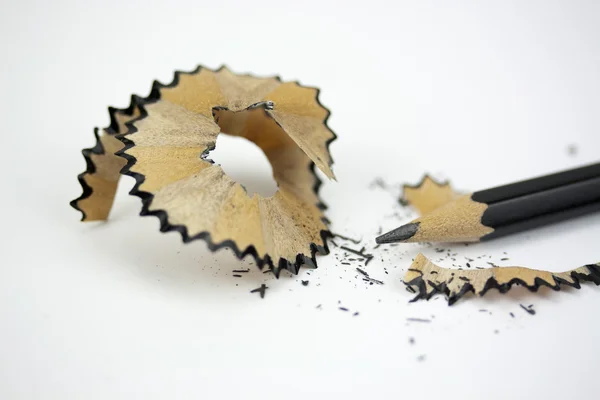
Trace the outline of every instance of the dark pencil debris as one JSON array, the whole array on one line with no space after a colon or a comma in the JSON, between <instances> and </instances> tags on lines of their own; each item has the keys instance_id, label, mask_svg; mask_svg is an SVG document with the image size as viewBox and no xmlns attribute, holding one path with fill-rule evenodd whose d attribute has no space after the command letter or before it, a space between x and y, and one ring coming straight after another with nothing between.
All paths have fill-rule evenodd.
<instances>
[{"instance_id":1,"label":"dark pencil debris","mask_svg":"<svg viewBox=\"0 0 600 400\"><path fill-rule=\"evenodd\" d=\"M347 308L343 307L339 307L339 310L345 311L349 311Z\"/></svg>"},{"instance_id":2,"label":"dark pencil debris","mask_svg":"<svg viewBox=\"0 0 600 400\"><path fill-rule=\"evenodd\" d=\"M238 278L243 276L238 274L234 274L231 276L235 277L239 277Z\"/></svg>"},{"instance_id":3,"label":"dark pencil debris","mask_svg":"<svg viewBox=\"0 0 600 400\"><path fill-rule=\"evenodd\" d=\"M303 286L308 286L309 282L308 280L302 280L301 282Z\"/></svg>"},{"instance_id":4,"label":"dark pencil debris","mask_svg":"<svg viewBox=\"0 0 600 400\"><path fill-rule=\"evenodd\" d=\"M261 298L264 298L266 290L268 287L264 284L260 284L262 285L258 288L251 290L250 293L259 293Z\"/></svg>"},{"instance_id":5,"label":"dark pencil debris","mask_svg":"<svg viewBox=\"0 0 600 400\"><path fill-rule=\"evenodd\" d=\"M384 178L378 177L377 177L369 184L369 188L371 189L376 188L386 189L387 187L387 185L383 179Z\"/></svg>"},{"instance_id":6,"label":"dark pencil debris","mask_svg":"<svg viewBox=\"0 0 600 400\"><path fill-rule=\"evenodd\" d=\"M414 318L406 318L407 321L414 322L419 322L428 323L432 321L428 319Z\"/></svg>"},{"instance_id":7,"label":"dark pencil debris","mask_svg":"<svg viewBox=\"0 0 600 400\"><path fill-rule=\"evenodd\" d=\"M244 270L234 270L231 272L236 273L246 273L250 271L250 269L246 269Z\"/></svg>"},{"instance_id":8,"label":"dark pencil debris","mask_svg":"<svg viewBox=\"0 0 600 400\"><path fill-rule=\"evenodd\" d=\"M535 315L536 313L536 312L533 308L532 309L533 305L529 305L528 307L523 306L525 305L520 304L520 307L524 310L531 315Z\"/></svg>"},{"instance_id":9,"label":"dark pencil debris","mask_svg":"<svg viewBox=\"0 0 600 400\"><path fill-rule=\"evenodd\" d=\"M374 255L364 253L365 247L361 248L361 250L357 250L344 246L340 246L340 248L354 254L364 258L372 258L373 256Z\"/></svg>"},{"instance_id":10,"label":"dark pencil debris","mask_svg":"<svg viewBox=\"0 0 600 400\"><path fill-rule=\"evenodd\" d=\"M372 283L376 283L382 285L385 283L383 282L370 277L368 273L363 270L359 268L357 268L355 269L367 279L364 279Z\"/></svg>"}]
</instances>

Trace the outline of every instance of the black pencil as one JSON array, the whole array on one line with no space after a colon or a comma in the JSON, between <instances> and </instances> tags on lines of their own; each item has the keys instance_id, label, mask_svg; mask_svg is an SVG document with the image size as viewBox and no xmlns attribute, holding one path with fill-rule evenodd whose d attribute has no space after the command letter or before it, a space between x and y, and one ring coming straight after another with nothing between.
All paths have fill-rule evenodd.
<instances>
[{"instance_id":1,"label":"black pencil","mask_svg":"<svg viewBox=\"0 0 600 400\"><path fill-rule=\"evenodd\" d=\"M487 240L541 226L573 218L600 210L600 163L579 168L472 193L459 197L454 201L411 222L376 238L376 243L413 242L473 242Z\"/></svg>"}]
</instances>

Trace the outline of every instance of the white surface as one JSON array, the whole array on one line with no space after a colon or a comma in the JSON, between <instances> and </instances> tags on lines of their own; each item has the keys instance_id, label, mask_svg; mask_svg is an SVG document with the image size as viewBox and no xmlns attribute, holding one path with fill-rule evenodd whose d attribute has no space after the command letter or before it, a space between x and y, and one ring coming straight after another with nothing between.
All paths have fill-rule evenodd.
<instances>
[{"instance_id":1,"label":"white surface","mask_svg":"<svg viewBox=\"0 0 600 400\"><path fill-rule=\"evenodd\" d=\"M426 170L452 179L460 189L476 189L598 160L600 89L600 2L427 2L211 2L39 1L3 1L0 12L2 143L2 235L0 259L0 399L109 399L316 398L545 398L596 398L600 347L600 288L587 283L582 289L532 294L518 288L505 296L492 293L482 299L468 298L449 308L442 299L412 304L400 280L421 246L396 247L367 266L373 277L385 280L384 286L367 286L350 267L338 264L334 254L320 258L318 270L275 280L254 270L242 278L231 278L231 270L245 267L228 252L209 253L202 241L183 246L177 233L160 234L156 218L138 218L139 199L125 195L133 181L125 178L109 224L82 224L67 202L81 193L75 176L85 168L79 149L93 145L92 127L108 124L107 105L126 107L130 93L147 94L153 78L169 82L175 69L192 70L198 62L214 68L225 62L235 71L273 74L322 88L321 101L332 110L330 125L340 137L331 147L339 183L327 182L321 191L334 232L372 239L381 223L386 230L402 222L392 217L396 194L367 188L376 175L395 183L416 182ZM477 246L456 246L460 257L488 254L496 263L506 250L511 263L560 271L599 260L600 214ZM267 279L269 288L264 300L248 292ZM536 316L525 314L519 304L535 304ZM407 317L430 318L432 323L406 322ZM570 157L565 149L574 142L579 154ZM338 311L338 301L360 316ZM300 279L310 279L309 287L301 286Z\"/></svg>"}]
</instances>

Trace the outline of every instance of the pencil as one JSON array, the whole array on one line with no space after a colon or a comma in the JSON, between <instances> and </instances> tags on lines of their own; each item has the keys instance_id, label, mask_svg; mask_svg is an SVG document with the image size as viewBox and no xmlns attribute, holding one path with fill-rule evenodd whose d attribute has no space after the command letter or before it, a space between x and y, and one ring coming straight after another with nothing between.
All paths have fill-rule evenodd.
<instances>
[{"instance_id":1,"label":"pencil","mask_svg":"<svg viewBox=\"0 0 600 400\"><path fill-rule=\"evenodd\" d=\"M463 195L455 200L409 223L376 238L376 242L381 244L399 242L474 242L488 240L580 216L600 210L600 163L574 169Z\"/></svg>"}]
</instances>

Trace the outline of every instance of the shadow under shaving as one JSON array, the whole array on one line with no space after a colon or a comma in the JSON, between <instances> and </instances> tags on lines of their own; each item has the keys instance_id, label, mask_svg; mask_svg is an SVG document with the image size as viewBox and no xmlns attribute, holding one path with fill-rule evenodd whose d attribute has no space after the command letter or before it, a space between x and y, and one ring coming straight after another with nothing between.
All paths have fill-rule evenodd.
<instances>
[{"instance_id":1,"label":"shadow under shaving","mask_svg":"<svg viewBox=\"0 0 600 400\"><path fill-rule=\"evenodd\" d=\"M473 304L482 309L491 309L499 304L512 305L524 304L522 305L536 304L541 301L555 303L566 300L576 295L581 291L586 291L591 290L600 293L600 286L596 286L591 282L582 282L580 290L563 284L557 292L546 286L540 286L538 290L534 292L521 285L514 284L508 292L502 293L498 290L494 288L489 290L482 296L469 292L460 297L455 303L449 306L453 308L459 307L463 304ZM448 299L446 295L438 293L429 300L421 299L416 302L423 302L432 301L438 298L442 298L446 303Z\"/></svg>"},{"instance_id":2,"label":"shadow under shaving","mask_svg":"<svg viewBox=\"0 0 600 400\"><path fill-rule=\"evenodd\" d=\"M108 221L85 223L90 245L88 251L103 251L110 249L108 257L116 268L126 268L135 276L141 278L151 284L178 292L202 292L215 287L239 287L241 293L250 288L254 288L268 280L276 279L272 273L263 273L269 267L259 270L251 254L240 260L227 247L212 253L204 241L194 241L184 245L178 232L160 233L159 228L159 221L152 217L141 218L136 214L140 207L138 199L129 197L117 203ZM293 276L285 270L280 274L280 280L288 279Z\"/></svg>"}]
</instances>

